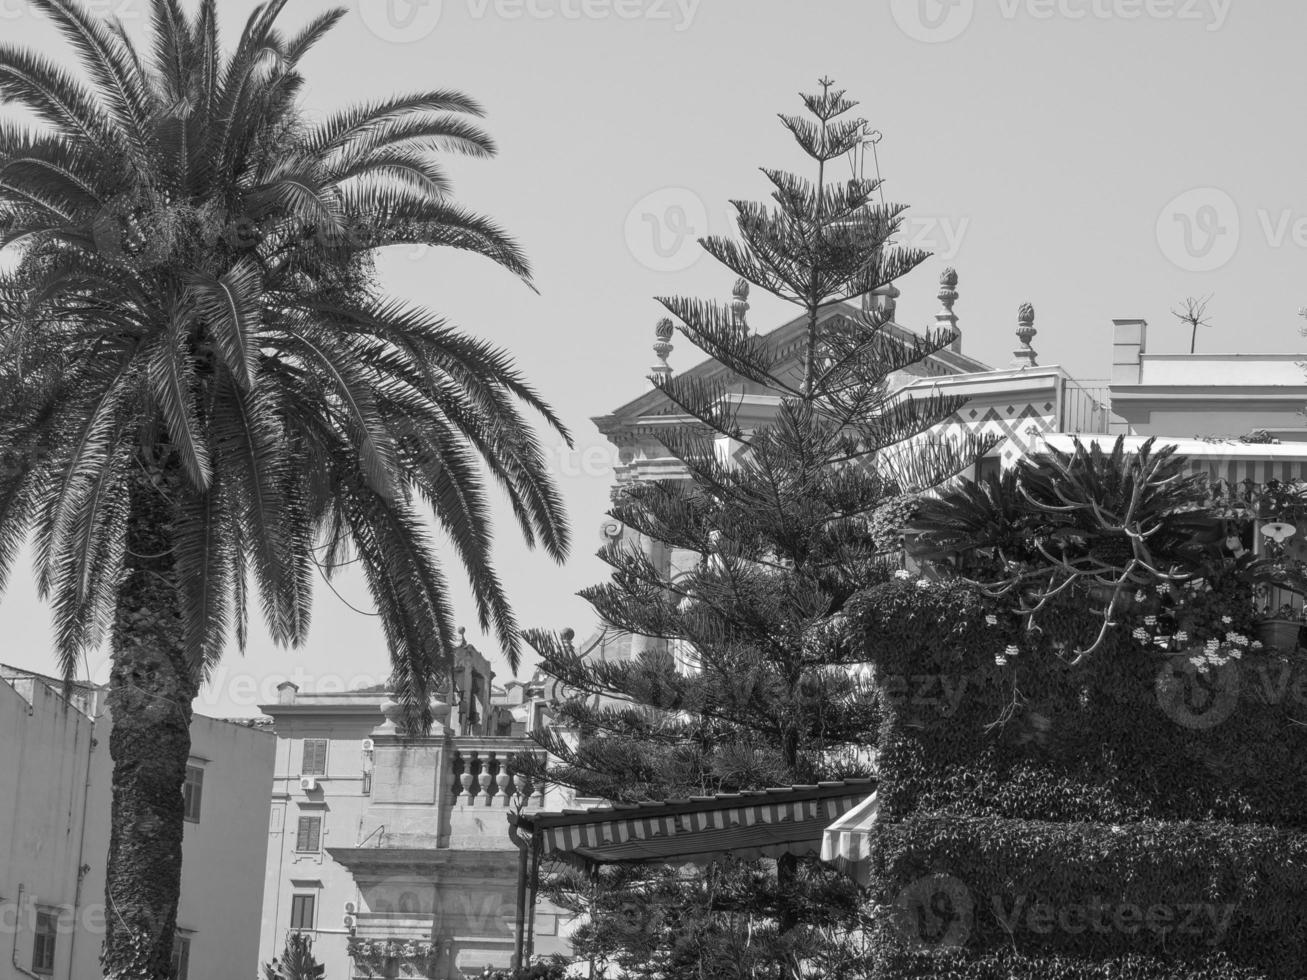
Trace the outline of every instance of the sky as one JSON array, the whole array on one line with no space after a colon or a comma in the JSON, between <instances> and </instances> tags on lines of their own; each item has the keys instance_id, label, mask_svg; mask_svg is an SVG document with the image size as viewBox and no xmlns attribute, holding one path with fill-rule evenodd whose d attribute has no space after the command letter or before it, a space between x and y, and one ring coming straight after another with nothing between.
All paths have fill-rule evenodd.
<instances>
[{"instance_id":1,"label":"sky","mask_svg":"<svg viewBox=\"0 0 1307 980\"><path fill-rule=\"evenodd\" d=\"M309 113L404 92L456 87L481 101L500 151L494 160L449 160L457 200L497 219L521 241L533 264L537 294L483 259L432 250L391 252L380 266L386 288L505 348L572 428L576 448L550 447L575 534L572 558L561 567L523 545L502 500L496 510L497 560L521 625L591 634L597 621L576 591L605 577L596 557L615 455L590 422L647 390L659 294L727 298L734 278L694 246L697 235L731 233L729 200L763 198L762 166L800 167L803 162L775 114L800 110L798 95L827 75L861 103L857 112L882 136L876 151L888 199L910 205L904 239L936 254L900 282L899 323L917 329L932 321L939 272L956 266L964 351L998 367L1011 361L1018 304L1034 303L1040 363L1062 365L1084 381L1110 374L1112 318L1146 317L1153 352L1188 350L1189 334L1169 313L1187 296L1213 296L1198 351L1299 351L1298 308L1307 303L1307 128L1299 124L1307 85L1307 4L1266 0L390 0L354 0L348 16L304 63ZM358 578L338 579L339 598L319 583L311 639L303 650L278 650L257 627L243 656L233 649L195 707L209 716L253 716L288 677L303 689L334 690L385 679L388 667L381 633ZM0 603L0 662L53 672L48 610L36 598L25 559ZM72 53L26 0L0 0L0 35L72 66ZM511 676L494 642L477 628L473 602L450 557L454 604L469 639L497 664L499 683ZM91 11L119 16L133 34L144 29L147 0L90 0ZM753 292L750 323L764 332L788 318L787 306ZM219 0L229 42L254 7L250 0ZM318 2L291 0L282 21L292 28L322 9ZM669 361L678 370L702 359L679 334ZM108 676L105 654L86 658L92 680Z\"/></svg>"}]
</instances>

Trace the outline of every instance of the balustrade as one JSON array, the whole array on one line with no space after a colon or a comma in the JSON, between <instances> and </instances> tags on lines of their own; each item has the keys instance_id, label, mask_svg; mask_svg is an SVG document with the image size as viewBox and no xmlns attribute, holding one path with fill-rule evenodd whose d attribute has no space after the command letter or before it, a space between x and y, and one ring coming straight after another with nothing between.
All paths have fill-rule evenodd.
<instances>
[{"instance_id":1,"label":"balustrade","mask_svg":"<svg viewBox=\"0 0 1307 980\"><path fill-rule=\"evenodd\" d=\"M452 759L452 792L454 805L465 807L494 808L507 808L523 805L537 807L543 804L544 786L534 786L525 775L512 772L509 767L509 761L513 755L532 747L533 743L525 743L520 739L504 739L505 746L494 745L494 738L477 739L474 745L459 745L460 739L456 739Z\"/></svg>"}]
</instances>

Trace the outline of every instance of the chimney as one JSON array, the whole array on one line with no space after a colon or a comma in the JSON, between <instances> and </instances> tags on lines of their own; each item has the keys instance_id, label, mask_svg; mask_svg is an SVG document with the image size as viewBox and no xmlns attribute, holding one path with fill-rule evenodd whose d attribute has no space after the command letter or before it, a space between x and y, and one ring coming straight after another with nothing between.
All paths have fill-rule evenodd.
<instances>
[{"instance_id":1,"label":"chimney","mask_svg":"<svg viewBox=\"0 0 1307 980\"><path fill-rule=\"evenodd\" d=\"M296 700L296 695L299 689L297 685L290 681L286 680L277 685L278 699L278 703L284 705L294 704Z\"/></svg>"},{"instance_id":2,"label":"chimney","mask_svg":"<svg viewBox=\"0 0 1307 980\"><path fill-rule=\"evenodd\" d=\"M1111 384L1116 385L1136 385L1142 382L1142 357L1146 349L1146 319L1114 319L1114 351Z\"/></svg>"}]
</instances>

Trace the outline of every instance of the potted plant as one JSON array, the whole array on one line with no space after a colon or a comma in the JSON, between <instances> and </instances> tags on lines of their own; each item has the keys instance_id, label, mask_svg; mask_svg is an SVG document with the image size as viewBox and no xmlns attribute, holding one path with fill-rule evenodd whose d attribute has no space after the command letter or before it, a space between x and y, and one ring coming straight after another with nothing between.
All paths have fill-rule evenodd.
<instances>
[{"instance_id":1,"label":"potted plant","mask_svg":"<svg viewBox=\"0 0 1307 980\"><path fill-rule=\"evenodd\" d=\"M1307 595L1307 545L1299 532L1307 518L1307 485L1299 481L1288 483L1271 480L1251 494L1252 510L1259 522L1258 532L1263 547L1262 554L1248 565L1249 576L1267 601L1257 622L1257 636L1266 647L1286 651L1296 650L1300 645L1300 632L1303 625L1302 612L1291 602L1280 601L1278 606L1271 605L1281 596L1272 597L1272 588L1299 596Z\"/></svg>"},{"instance_id":2,"label":"potted plant","mask_svg":"<svg viewBox=\"0 0 1307 980\"><path fill-rule=\"evenodd\" d=\"M1274 614L1265 615L1257 621L1257 637L1265 647L1285 651L1294 651L1300 646L1299 637L1303 623L1297 611L1290 604L1284 604Z\"/></svg>"}]
</instances>

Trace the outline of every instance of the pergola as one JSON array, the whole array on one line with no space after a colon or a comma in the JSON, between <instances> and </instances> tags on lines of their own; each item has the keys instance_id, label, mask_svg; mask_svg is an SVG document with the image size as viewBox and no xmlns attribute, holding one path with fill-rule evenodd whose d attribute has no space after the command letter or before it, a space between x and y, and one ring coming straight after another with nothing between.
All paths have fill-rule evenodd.
<instances>
[{"instance_id":1,"label":"pergola","mask_svg":"<svg viewBox=\"0 0 1307 980\"><path fill-rule=\"evenodd\" d=\"M603 806L580 810L509 814L510 833L520 850L515 964L523 964L533 945L534 911L541 861L545 858L562 860L585 869L607 864L704 863L730 856L745 858L821 855L826 830L866 802L876 789L875 779L863 778L684 799Z\"/></svg>"}]
</instances>

